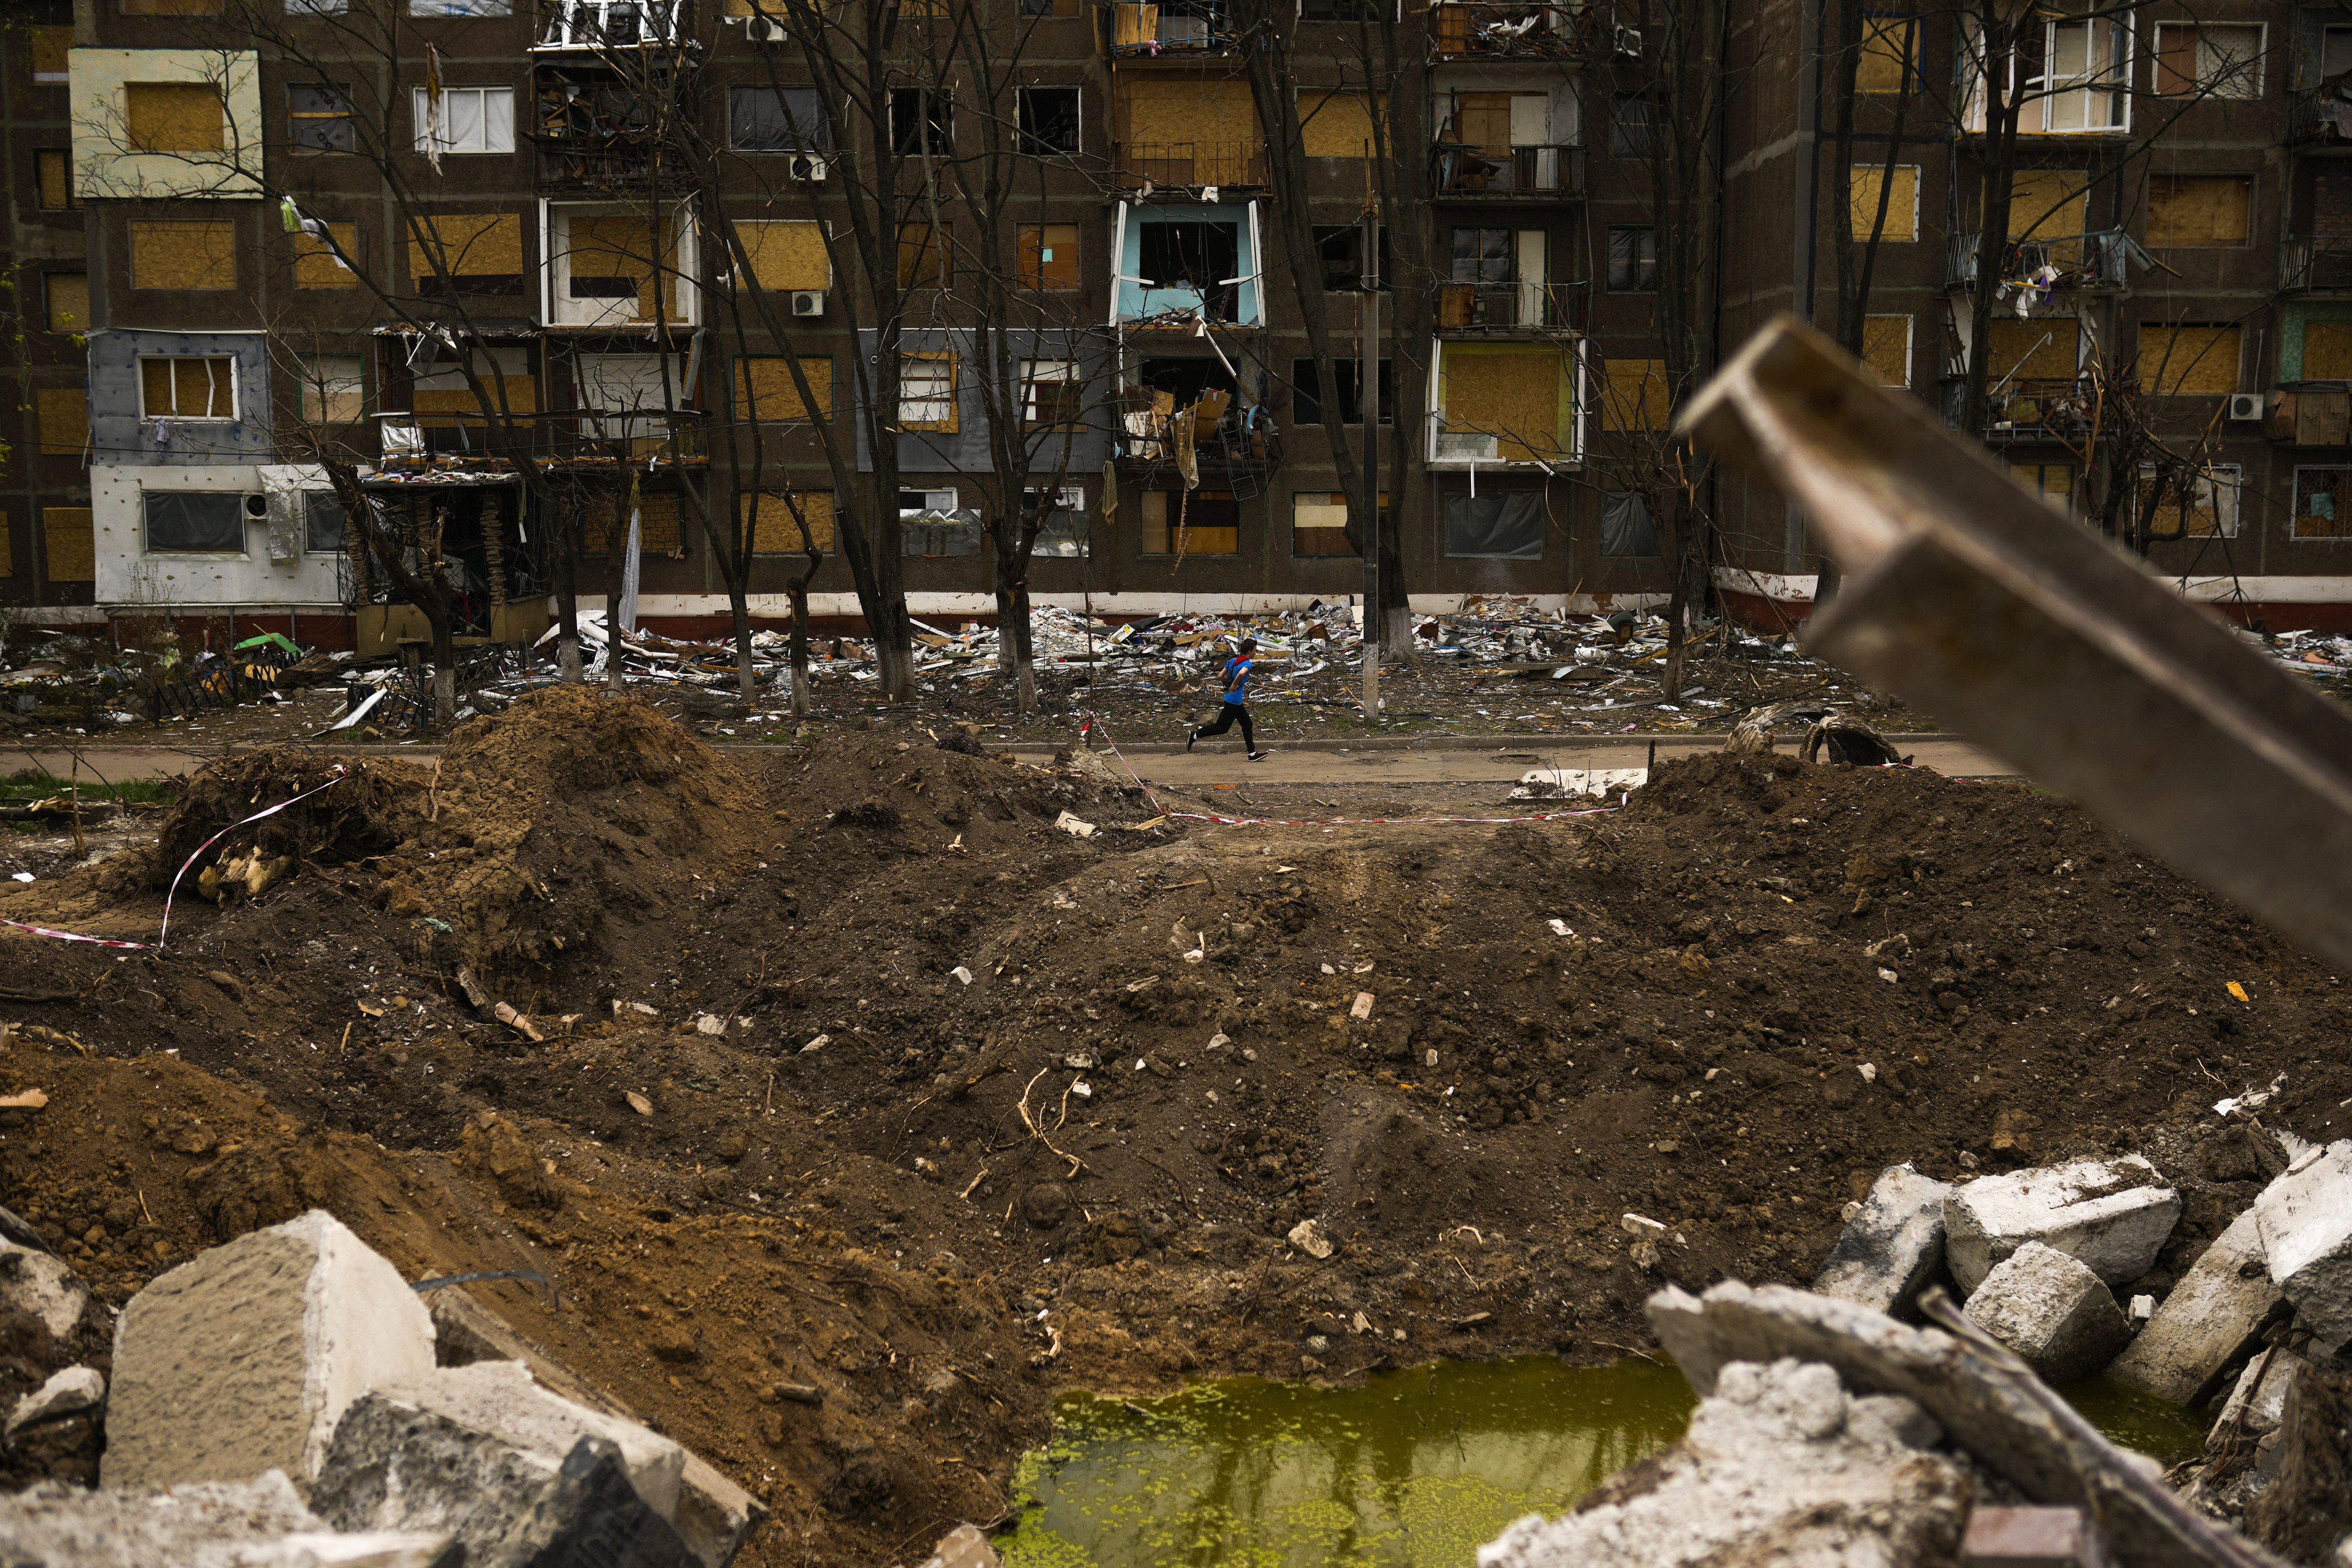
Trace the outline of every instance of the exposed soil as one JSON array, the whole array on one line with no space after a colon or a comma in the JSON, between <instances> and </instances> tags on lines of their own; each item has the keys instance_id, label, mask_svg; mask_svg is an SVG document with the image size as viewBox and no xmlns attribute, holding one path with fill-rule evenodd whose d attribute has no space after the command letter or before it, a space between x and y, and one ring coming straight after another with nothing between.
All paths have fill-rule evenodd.
<instances>
[{"instance_id":1,"label":"exposed soil","mask_svg":"<svg viewBox=\"0 0 2352 1568\"><path fill-rule=\"evenodd\" d=\"M2140 1291L2158 1294L2261 1177L2252 1141L2224 1135L2210 1102L2285 1079L2260 1115L2314 1140L2352 1133L2351 1003L2324 967L2057 800L2018 784L1714 755L1667 764L1621 814L1506 825L1212 828L1175 815L1232 792L1144 798L1088 759L1045 769L875 736L721 759L640 700L572 689L539 694L455 734L438 767L367 762L310 801L224 838L181 884L168 952L125 952L0 933L1 985L0 1017L0 1089L45 1089L46 1110L0 1111L0 1193L115 1302L198 1247L321 1205L417 1277L535 1268L550 1281L475 1287L523 1332L760 1492L776 1510L745 1563L914 1561L956 1520L996 1518L1012 1466L1064 1387L1152 1390L1228 1373L1345 1378L1384 1365L1534 1351L1602 1361L1643 1342L1639 1303L1661 1281L1804 1280L1837 1235L1840 1206L1899 1159L1944 1178L2096 1149L2144 1148L2190 1193L2189 1218ZM332 773L313 752L243 756L196 780L151 847L0 891L0 917L150 942L185 846ZM256 898L192 895L206 864L259 852L287 864ZM1618 1221L1633 1209L1682 1237L1644 1270ZM0 1361L0 1400L64 1352L21 1344ZM540 1043L469 1003L458 973L529 1016ZM1311 1217L1337 1248L1320 1262L1286 1239Z\"/></svg>"}]
</instances>

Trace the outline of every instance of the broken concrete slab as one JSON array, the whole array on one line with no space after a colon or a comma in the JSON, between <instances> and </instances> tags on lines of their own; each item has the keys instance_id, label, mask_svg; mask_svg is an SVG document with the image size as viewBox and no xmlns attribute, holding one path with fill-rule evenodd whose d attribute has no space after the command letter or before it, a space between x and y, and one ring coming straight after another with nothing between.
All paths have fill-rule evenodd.
<instances>
[{"instance_id":1,"label":"broken concrete slab","mask_svg":"<svg viewBox=\"0 0 2352 1568\"><path fill-rule=\"evenodd\" d=\"M24 1427L98 1407L106 1400L106 1384L103 1375L92 1367L78 1365L60 1370L45 1382L41 1387L21 1398L8 1417L2 1436L11 1439Z\"/></svg>"},{"instance_id":2,"label":"broken concrete slab","mask_svg":"<svg viewBox=\"0 0 2352 1568\"><path fill-rule=\"evenodd\" d=\"M72 1334L89 1301L88 1288L68 1264L47 1250L0 1240L0 1310L37 1319L54 1340L63 1341Z\"/></svg>"},{"instance_id":3,"label":"broken concrete slab","mask_svg":"<svg viewBox=\"0 0 2352 1568\"><path fill-rule=\"evenodd\" d=\"M1813 1290L1850 1300L1891 1315L1905 1311L1941 1262L1944 1239L1943 1205L1951 1188L1903 1163L1883 1170L1814 1279Z\"/></svg>"},{"instance_id":4,"label":"broken concrete slab","mask_svg":"<svg viewBox=\"0 0 2352 1568\"><path fill-rule=\"evenodd\" d=\"M109 1443L100 1476L110 1489L137 1489L209 1480L242 1481L276 1468L304 1484L317 1475L345 1409L368 1387L434 1371L433 1330L426 1310L394 1268L329 1214L317 1210L214 1248L152 1281L126 1305L116 1329Z\"/></svg>"},{"instance_id":5,"label":"broken concrete slab","mask_svg":"<svg viewBox=\"0 0 2352 1568\"><path fill-rule=\"evenodd\" d=\"M271 1469L251 1482L188 1484L163 1493L87 1489L45 1481L14 1496L0 1496L0 1533L11 1563L72 1564L74 1568L152 1568L165 1563L176 1568L457 1568L461 1554L447 1534L427 1532L334 1533L307 1509L284 1473Z\"/></svg>"},{"instance_id":6,"label":"broken concrete slab","mask_svg":"<svg viewBox=\"0 0 2352 1568\"><path fill-rule=\"evenodd\" d=\"M922 1564L922 1568L1001 1568L1000 1560L979 1526L965 1522L937 1542L933 1554Z\"/></svg>"},{"instance_id":7,"label":"broken concrete slab","mask_svg":"<svg viewBox=\"0 0 2352 1568\"><path fill-rule=\"evenodd\" d=\"M1969 1317L2015 1352L2048 1382L2058 1383L2090 1376L2103 1367L2130 1339L2130 1325L2105 1283L2083 1262L2038 1242L2028 1242L1992 1268L1963 1308Z\"/></svg>"},{"instance_id":8,"label":"broken concrete slab","mask_svg":"<svg viewBox=\"0 0 2352 1568\"><path fill-rule=\"evenodd\" d=\"M2297 1328L2307 1330L2320 1351L2332 1352L2352 1340L2352 1139L2301 1154L2284 1173L2267 1186L2253 1205L2270 1279L2295 1310Z\"/></svg>"},{"instance_id":9,"label":"broken concrete slab","mask_svg":"<svg viewBox=\"0 0 2352 1568\"><path fill-rule=\"evenodd\" d=\"M2126 1283L2146 1274L2182 1212L2180 1199L2145 1159L2136 1155L1983 1177L1955 1189L1945 1201L1946 1258L1963 1290L1972 1294L1993 1267L2030 1240L2078 1258L2109 1285Z\"/></svg>"},{"instance_id":10,"label":"broken concrete slab","mask_svg":"<svg viewBox=\"0 0 2352 1568\"><path fill-rule=\"evenodd\" d=\"M1827 1365L1784 1359L1768 1366L1741 1362L1720 1367L1713 1395L1700 1405L1683 1440L1557 1521L1528 1515L1478 1552L1479 1568L1658 1568L1705 1562L1908 1563L1946 1559L1963 1525L1971 1489L1957 1464L1924 1449L1936 1432L1908 1400L1852 1397Z\"/></svg>"},{"instance_id":11,"label":"broken concrete slab","mask_svg":"<svg viewBox=\"0 0 2352 1568\"><path fill-rule=\"evenodd\" d=\"M2231 1223L2178 1282L2135 1340L2108 1367L2106 1375L2177 1405L2189 1406L2210 1395L2213 1383L2255 1336L2281 1300L2280 1289L2270 1279L2257 1217L2251 1209Z\"/></svg>"},{"instance_id":12,"label":"broken concrete slab","mask_svg":"<svg viewBox=\"0 0 2352 1568\"><path fill-rule=\"evenodd\" d=\"M2100 1508L2119 1558L2141 1568L2252 1563L2263 1560L2213 1523L2196 1515L2027 1373L2011 1371L1992 1354L1939 1330L1913 1328L1855 1303L1789 1288L1725 1281L1696 1298L1672 1287L1651 1297L1647 1312L1654 1329L1696 1391L1710 1394L1723 1368L1735 1361L1769 1362L1789 1356L1830 1365L1850 1391L1897 1394L1914 1401L1955 1439L2034 1502Z\"/></svg>"},{"instance_id":13,"label":"broken concrete slab","mask_svg":"<svg viewBox=\"0 0 2352 1568\"><path fill-rule=\"evenodd\" d=\"M2102 1568L2107 1560L2094 1521L2080 1509L1993 1505L1978 1507L1970 1515L1959 1551L1960 1568Z\"/></svg>"}]
</instances>

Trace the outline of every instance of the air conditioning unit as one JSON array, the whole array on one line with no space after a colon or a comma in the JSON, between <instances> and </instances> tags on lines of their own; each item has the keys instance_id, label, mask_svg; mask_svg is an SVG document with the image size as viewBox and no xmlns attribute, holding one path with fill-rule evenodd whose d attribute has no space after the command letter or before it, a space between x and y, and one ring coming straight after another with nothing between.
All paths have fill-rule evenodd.
<instances>
[{"instance_id":1,"label":"air conditioning unit","mask_svg":"<svg viewBox=\"0 0 2352 1568\"><path fill-rule=\"evenodd\" d=\"M2266 416L2265 397L2261 393L2235 393L2229 395L2227 419L2231 422L2262 422Z\"/></svg>"},{"instance_id":2,"label":"air conditioning unit","mask_svg":"<svg viewBox=\"0 0 2352 1568\"><path fill-rule=\"evenodd\" d=\"M751 42L788 43L792 37L788 23L761 17L752 17L748 20L747 32Z\"/></svg>"},{"instance_id":3,"label":"air conditioning unit","mask_svg":"<svg viewBox=\"0 0 2352 1568\"><path fill-rule=\"evenodd\" d=\"M1612 28L1612 50L1619 58L1640 58L1643 51L1643 37L1641 29L1625 24L1615 24Z\"/></svg>"},{"instance_id":4,"label":"air conditioning unit","mask_svg":"<svg viewBox=\"0 0 2352 1568\"><path fill-rule=\"evenodd\" d=\"M822 289L803 289L791 292L791 311L794 317L821 317L824 312L826 302L826 291Z\"/></svg>"},{"instance_id":5,"label":"air conditioning unit","mask_svg":"<svg viewBox=\"0 0 2352 1568\"><path fill-rule=\"evenodd\" d=\"M787 159L785 166L786 179L802 183L823 183L829 178L829 161L823 156L805 154L794 154Z\"/></svg>"}]
</instances>

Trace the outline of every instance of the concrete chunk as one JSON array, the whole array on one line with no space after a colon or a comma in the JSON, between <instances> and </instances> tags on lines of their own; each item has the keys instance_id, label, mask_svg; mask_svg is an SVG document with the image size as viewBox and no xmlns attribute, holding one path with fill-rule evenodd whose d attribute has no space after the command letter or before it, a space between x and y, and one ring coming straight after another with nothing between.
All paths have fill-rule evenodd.
<instances>
[{"instance_id":1,"label":"concrete chunk","mask_svg":"<svg viewBox=\"0 0 2352 1568\"><path fill-rule=\"evenodd\" d=\"M2188 1270L2136 1339L2107 1369L2108 1376L2179 1405L2192 1405L2209 1395L2212 1384L2255 1335L2282 1297L2269 1275L2256 1216L2251 1209L2233 1221Z\"/></svg>"},{"instance_id":2,"label":"concrete chunk","mask_svg":"<svg viewBox=\"0 0 2352 1568\"><path fill-rule=\"evenodd\" d=\"M2147 1273L2182 1212L2180 1200L2146 1160L2137 1155L1984 1177L1957 1188L1945 1201L1946 1258L1963 1290L1973 1293L1992 1268L2030 1240L2079 1258L2110 1286L2128 1282Z\"/></svg>"},{"instance_id":3,"label":"concrete chunk","mask_svg":"<svg viewBox=\"0 0 2352 1568\"><path fill-rule=\"evenodd\" d=\"M2297 1327L2309 1331L2318 1350L2331 1352L2352 1340L2352 1139L2329 1144L2324 1152L2308 1151L2264 1190L2253 1206L2270 1278L2295 1310Z\"/></svg>"},{"instance_id":4,"label":"concrete chunk","mask_svg":"<svg viewBox=\"0 0 2352 1568\"><path fill-rule=\"evenodd\" d=\"M105 1378L92 1367L78 1365L63 1369L50 1377L40 1388L22 1397L5 1422L5 1436L12 1439L21 1427L97 1407L104 1402L106 1391Z\"/></svg>"},{"instance_id":5,"label":"concrete chunk","mask_svg":"<svg viewBox=\"0 0 2352 1568\"><path fill-rule=\"evenodd\" d=\"M369 1386L433 1372L433 1331L427 1311L394 1268L327 1213L316 1210L202 1254L153 1281L128 1303L117 1325L109 1442L101 1474L110 1489L136 1489L208 1480L245 1480L277 1468L304 1485L317 1474L345 1409Z\"/></svg>"},{"instance_id":6,"label":"concrete chunk","mask_svg":"<svg viewBox=\"0 0 2352 1568\"><path fill-rule=\"evenodd\" d=\"M1818 1293L1848 1299L1891 1315L1904 1311L1940 1263L1944 1241L1944 1202L1951 1189L1948 1184L1925 1176L1906 1163L1886 1168L1876 1179L1856 1216L1848 1224L1812 1285Z\"/></svg>"},{"instance_id":7,"label":"concrete chunk","mask_svg":"<svg viewBox=\"0 0 2352 1568\"><path fill-rule=\"evenodd\" d=\"M2130 1326L2107 1288L2089 1268L2072 1257L2036 1242L2028 1242L1991 1269L1964 1307L1966 1314L2032 1365L2045 1381L2060 1383L2093 1375L2130 1339Z\"/></svg>"},{"instance_id":8,"label":"concrete chunk","mask_svg":"<svg viewBox=\"0 0 2352 1568\"><path fill-rule=\"evenodd\" d=\"M63 1260L46 1251L0 1240L0 1310L37 1318L53 1339L63 1341L73 1332L89 1303L88 1287Z\"/></svg>"},{"instance_id":9,"label":"concrete chunk","mask_svg":"<svg viewBox=\"0 0 2352 1568\"><path fill-rule=\"evenodd\" d=\"M88 1568L459 1568L460 1552L446 1534L407 1532L339 1533L328 1531L307 1509L283 1473L273 1470L250 1482L186 1485L164 1493L92 1491L46 1481L15 1496L0 1496L0 1533L7 1561Z\"/></svg>"},{"instance_id":10,"label":"concrete chunk","mask_svg":"<svg viewBox=\"0 0 2352 1568\"><path fill-rule=\"evenodd\" d=\"M1971 1515L1958 1552L1961 1568L2101 1568L2106 1560L2095 1526L2084 1510L2073 1509L1979 1505Z\"/></svg>"}]
</instances>

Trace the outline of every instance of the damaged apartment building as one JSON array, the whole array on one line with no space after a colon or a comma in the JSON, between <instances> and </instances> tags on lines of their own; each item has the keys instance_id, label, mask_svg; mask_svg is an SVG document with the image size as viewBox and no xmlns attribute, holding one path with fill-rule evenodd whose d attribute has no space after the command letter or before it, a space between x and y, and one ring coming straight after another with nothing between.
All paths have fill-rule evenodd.
<instances>
[{"instance_id":1,"label":"damaged apartment building","mask_svg":"<svg viewBox=\"0 0 2352 1568\"><path fill-rule=\"evenodd\" d=\"M1512 592L1586 609L1610 595L1664 595L1673 485L1669 326L1701 371L1778 310L1838 316L1833 62L1798 47L1825 33L1812 0L1734 0L1705 114L1685 122L1667 46L1609 7L1449 0L1382 16L1346 0L1302 0L1285 16L1305 166L1276 169L1230 0L933 0L891 12L884 100L832 110L805 28L844 49L869 36L741 0L95 0L4 44L27 384L10 474L5 596L54 618L213 617L381 652L425 632L354 539L342 472L415 558L445 562L467 639L534 637L565 580L590 604L621 590L634 531L640 618L673 632L716 630L728 606L710 519L748 546L753 614L773 617L814 546L814 611L856 614L836 518L898 551L918 616L988 614L999 566L981 526L998 465L992 418L1019 422L1039 532L1030 591L1120 616L1297 605L1360 593L1363 574L1323 415L1360 451L1362 310L1378 310L1383 471L1406 485L1402 565L1418 604ZM2039 84L2015 134L2018 196L1998 279L1976 276L1987 132L1958 12L1870 13L1854 77L1853 211L1887 189L1864 347L1878 375L1957 422L1979 289L1996 289L1982 437L2026 486L2095 524L2154 484L2153 560L2284 626L2338 613L2338 481L2352 469L2352 13L2266 3L2224 20L2111 10L2024 29L2007 71ZM1799 518L1727 477L1708 482L1716 587L1735 610L1769 625L1811 600L1820 555ZM1403 104L1418 192L1364 255L1374 115ZM1725 172L1711 233L1674 236L1663 184L1689 137ZM939 170L1010 147L1013 195L982 220ZM877 207L857 184L877 136L922 173ZM1321 296L1336 384L1319 384L1299 286ZM869 422L884 345L896 344L896 406ZM888 266L898 315L878 321L868 265ZM2130 390L2131 441L2116 437L2105 386ZM957 53L968 21L996 67Z\"/></svg>"}]
</instances>

